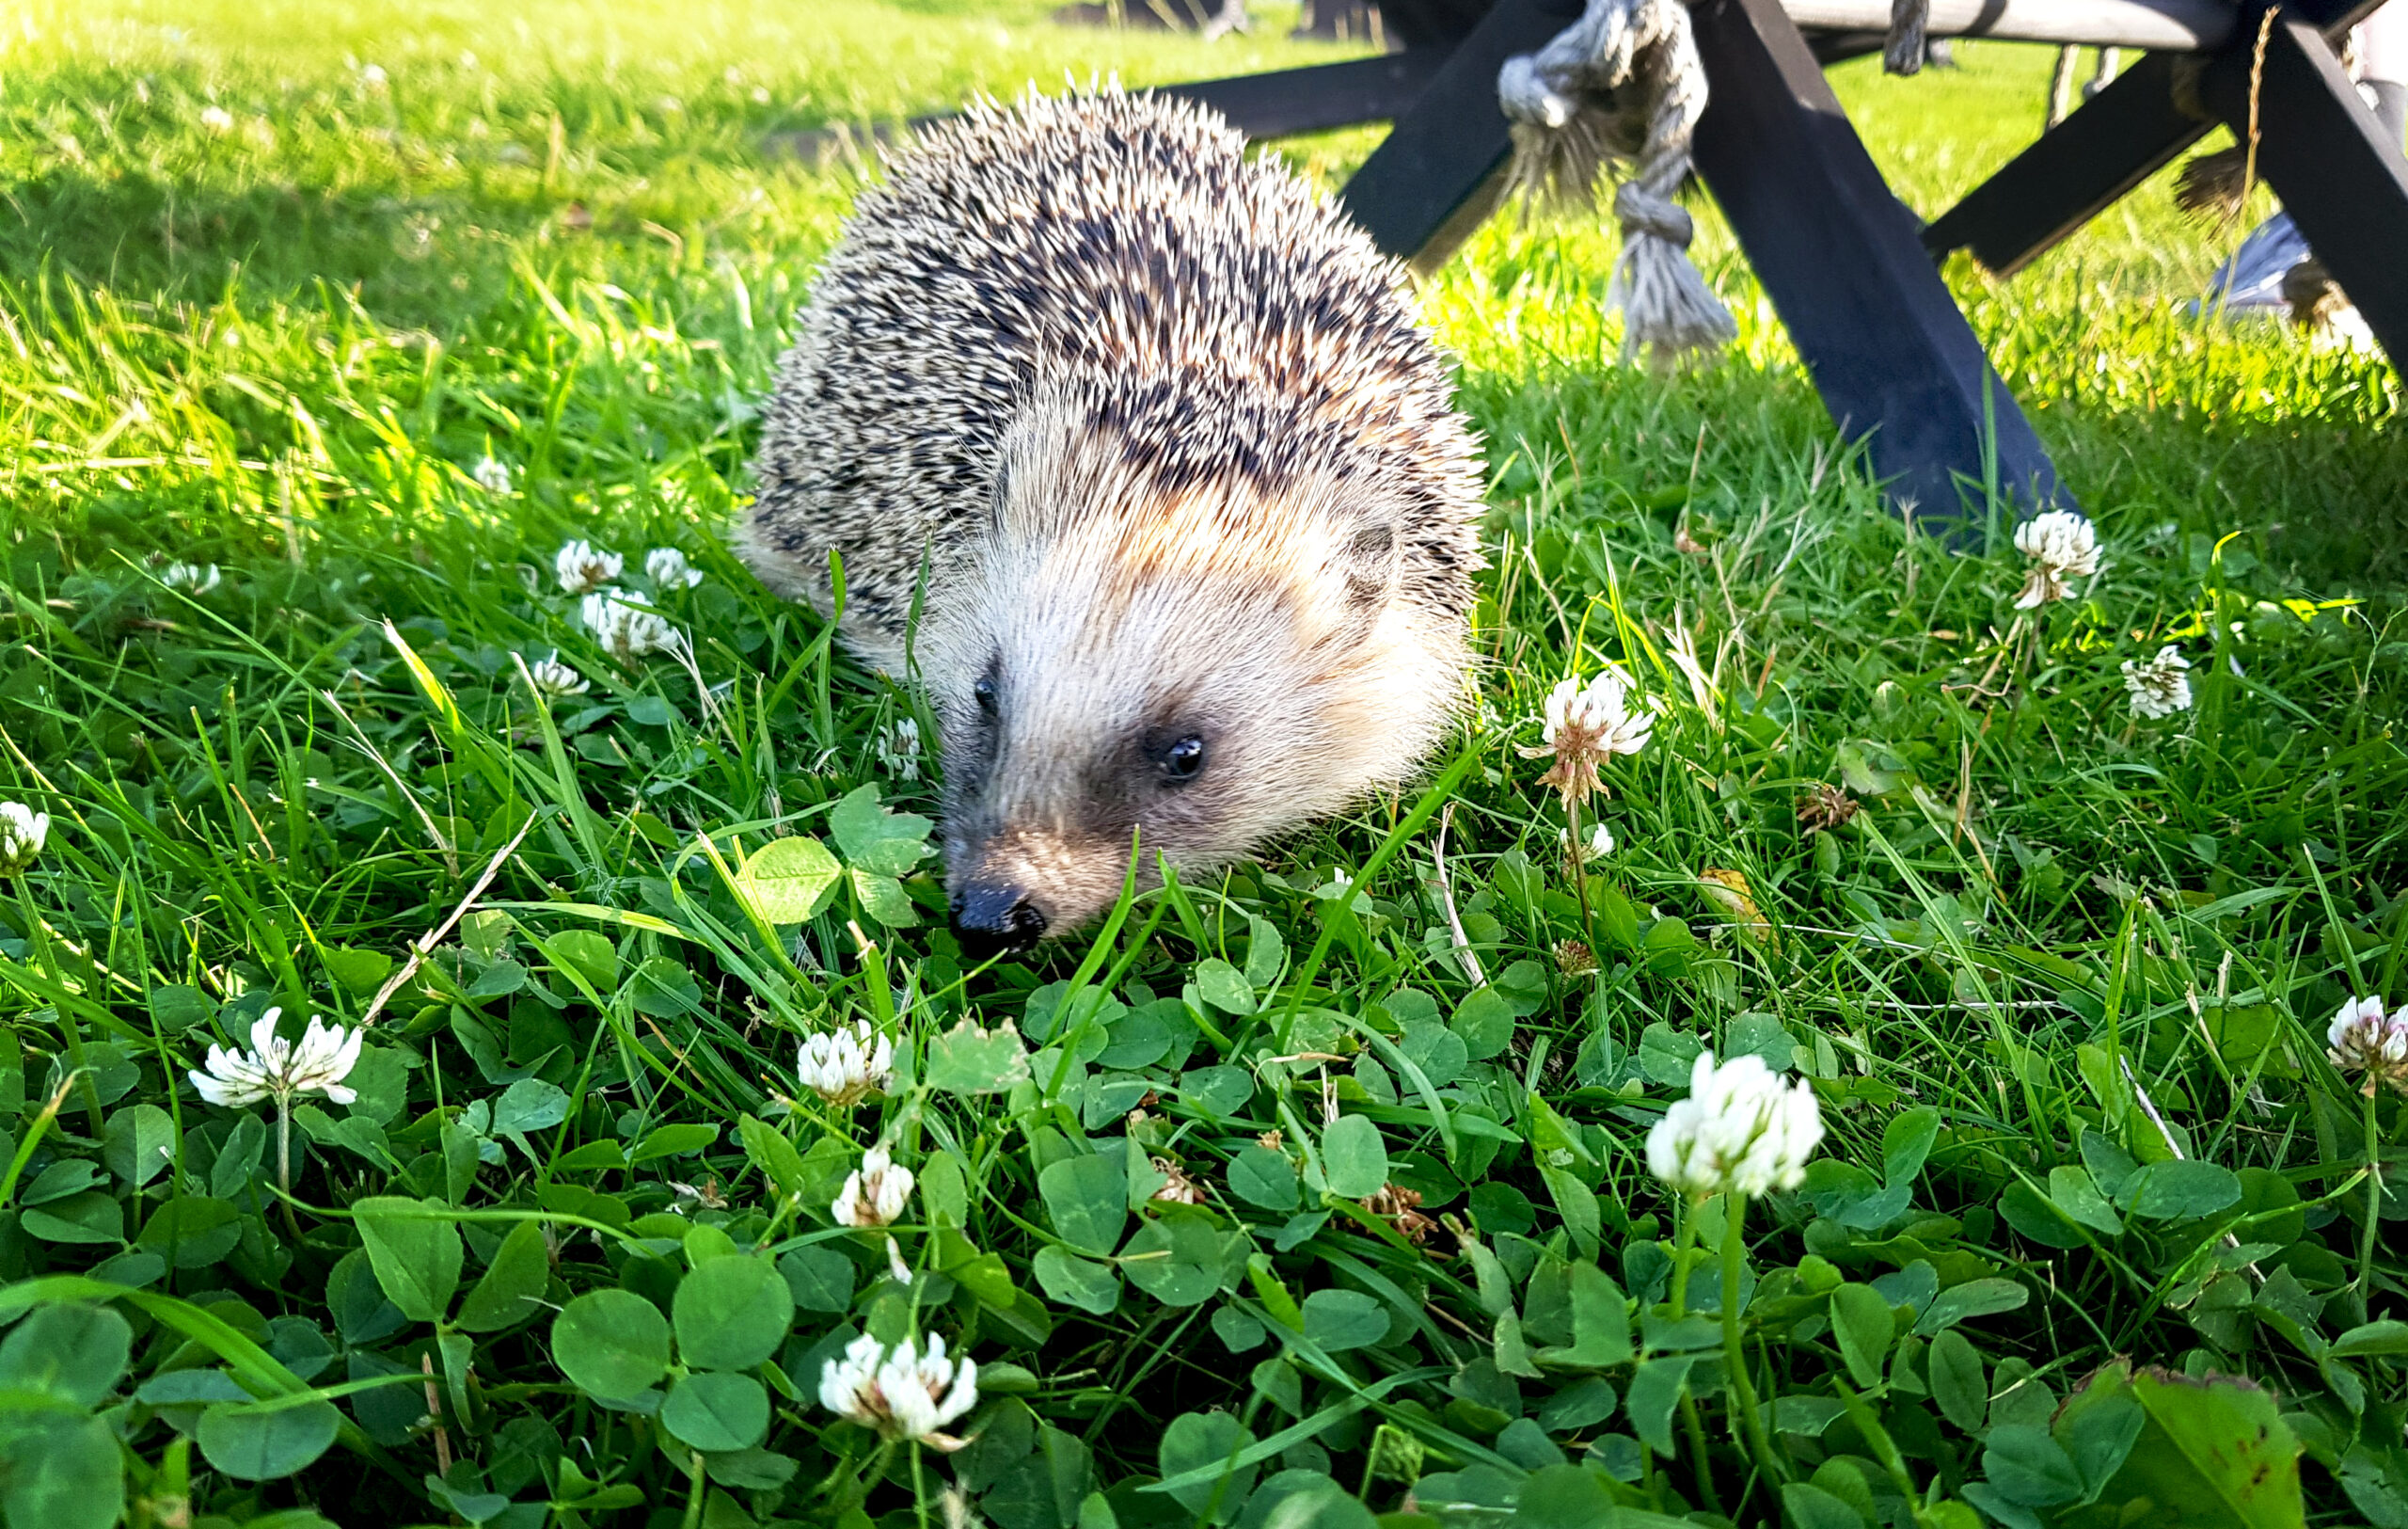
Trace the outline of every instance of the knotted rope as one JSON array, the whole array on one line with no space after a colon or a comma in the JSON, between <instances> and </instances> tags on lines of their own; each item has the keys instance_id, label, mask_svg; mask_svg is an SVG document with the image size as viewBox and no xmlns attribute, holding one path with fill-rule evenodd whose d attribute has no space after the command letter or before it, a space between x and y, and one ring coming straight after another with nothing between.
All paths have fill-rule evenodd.
<instances>
[{"instance_id":1,"label":"knotted rope","mask_svg":"<svg viewBox=\"0 0 2408 1529\"><path fill-rule=\"evenodd\" d=\"M1592 205L1597 178L1608 161L1632 161L1636 169L1616 187L1612 208L1624 238L1606 299L1626 314L1622 350L1625 361L1642 346L1653 346L1657 358L1719 347L1735 338L1735 324L1685 254L1694 233L1691 218L1673 199L1688 171L1691 135L1707 101L1706 84L1683 0L1590 0L1584 16L1537 53L1509 58L1498 75L1499 103L1512 126L1514 149L1512 181L1516 191L1537 199Z\"/></svg>"}]
</instances>

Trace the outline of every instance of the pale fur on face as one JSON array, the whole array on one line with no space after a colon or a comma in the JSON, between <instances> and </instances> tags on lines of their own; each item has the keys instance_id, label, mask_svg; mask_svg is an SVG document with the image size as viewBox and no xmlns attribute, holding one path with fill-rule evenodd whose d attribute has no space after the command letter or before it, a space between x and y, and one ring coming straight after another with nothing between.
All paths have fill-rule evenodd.
<instances>
[{"instance_id":1,"label":"pale fur on face","mask_svg":"<svg viewBox=\"0 0 2408 1529\"><path fill-rule=\"evenodd\" d=\"M1244 857L1271 836L1408 775L1452 718L1466 660L1461 621L1397 598L1394 519L1368 490L1323 478L1264 486L1229 479L1164 489L1113 439L1063 410L1035 408L1006 439L996 511L969 575L937 599L920 631L922 661L943 724L947 786L946 833L950 886L1010 887L1029 898L1057 934L1089 920L1118 897L1136 841L1142 885L1152 884L1156 852L1185 871ZM1190 735L1205 741L1205 765L1191 781L1173 782L1160 766L1162 750ZM990 717L974 694L982 675L994 680L997 705Z\"/></svg>"}]
</instances>

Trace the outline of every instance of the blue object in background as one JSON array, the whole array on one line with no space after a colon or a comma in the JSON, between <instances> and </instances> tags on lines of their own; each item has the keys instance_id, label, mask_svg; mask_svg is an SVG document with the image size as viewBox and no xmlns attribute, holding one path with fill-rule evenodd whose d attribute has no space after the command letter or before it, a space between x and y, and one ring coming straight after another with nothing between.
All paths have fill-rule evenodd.
<instances>
[{"instance_id":1,"label":"blue object in background","mask_svg":"<svg viewBox=\"0 0 2408 1529\"><path fill-rule=\"evenodd\" d=\"M2284 276L2295 265L2311 255L2310 247L2287 213L2277 213L2254 230L2210 280L2206 297L2189 305L2194 317L2205 309L2221 308L2227 311L2287 310L2289 306L2282 290Z\"/></svg>"}]
</instances>

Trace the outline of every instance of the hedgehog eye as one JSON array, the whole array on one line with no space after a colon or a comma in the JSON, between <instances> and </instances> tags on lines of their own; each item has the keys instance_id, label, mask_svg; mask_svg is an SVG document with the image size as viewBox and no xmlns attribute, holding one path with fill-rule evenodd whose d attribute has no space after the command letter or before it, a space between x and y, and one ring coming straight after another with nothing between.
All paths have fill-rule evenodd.
<instances>
[{"instance_id":1,"label":"hedgehog eye","mask_svg":"<svg viewBox=\"0 0 2408 1529\"><path fill-rule=\"evenodd\" d=\"M1202 770L1206 761L1206 745L1200 737L1190 735L1180 738L1168 745L1159 756L1160 767L1165 776L1174 783L1182 783L1194 779Z\"/></svg>"},{"instance_id":2,"label":"hedgehog eye","mask_svg":"<svg viewBox=\"0 0 2408 1529\"><path fill-rule=\"evenodd\" d=\"M974 684L974 695L982 712L990 717L996 715L998 709L998 688L992 677L983 677Z\"/></svg>"}]
</instances>

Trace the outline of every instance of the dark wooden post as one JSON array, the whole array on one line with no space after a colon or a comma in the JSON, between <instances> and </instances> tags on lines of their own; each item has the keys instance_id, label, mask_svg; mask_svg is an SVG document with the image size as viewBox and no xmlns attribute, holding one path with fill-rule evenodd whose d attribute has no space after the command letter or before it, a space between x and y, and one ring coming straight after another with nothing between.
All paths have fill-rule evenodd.
<instances>
[{"instance_id":1,"label":"dark wooden post","mask_svg":"<svg viewBox=\"0 0 2408 1529\"><path fill-rule=\"evenodd\" d=\"M1964 247L1990 272L2009 276L2139 185L2209 131L2212 124L2178 107L2174 82L2177 56L2150 53L1923 231L1923 241L1935 258Z\"/></svg>"},{"instance_id":2,"label":"dark wooden post","mask_svg":"<svg viewBox=\"0 0 2408 1529\"><path fill-rule=\"evenodd\" d=\"M1510 130L1497 101L1497 76L1508 57L1540 49L1581 12L1578 0L1499 0L1452 52L1429 86L1344 187L1340 200L1383 249L1426 271L1442 264L1496 208L1511 147Z\"/></svg>"},{"instance_id":3,"label":"dark wooden post","mask_svg":"<svg viewBox=\"0 0 2408 1529\"><path fill-rule=\"evenodd\" d=\"M2408 367L2408 157L2367 104L2315 25L2278 13L2268 41L2259 87L2258 167L2323 265L2359 310L2397 368ZM2228 57L2210 70L2201 90L2210 107L2245 136L2250 119L2249 71Z\"/></svg>"},{"instance_id":4,"label":"dark wooden post","mask_svg":"<svg viewBox=\"0 0 2408 1529\"><path fill-rule=\"evenodd\" d=\"M1840 107L1807 43L1775 0L1703 0L1692 12L1712 93L1694 142L1694 164L1729 220L1844 435L1866 441L1873 468L1896 501L1913 502L1924 520L1960 517L1968 486L1978 495L1989 471L2002 493L2024 511L2070 503L2039 440L1998 377L1920 242L1917 219L1891 192Z\"/></svg>"},{"instance_id":5,"label":"dark wooden post","mask_svg":"<svg viewBox=\"0 0 2408 1529\"><path fill-rule=\"evenodd\" d=\"M2017 271L2148 178L2216 125L2211 116L2186 110L2188 95L2210 96L2210 76L2229 82L2236 71L2244 90L2264 3L2254 3L2220 56L2210 61L2148 54L2059 125L2047 133L1925 230L1924 242L1935 257L1968 247L1986 268L2004 276ZM2378 7L2383 0L2288 0L2280 23L2336 36ZM2178 70L2202 71L2196 92L2177 89Z\"/></svg>"}]
</instances>

